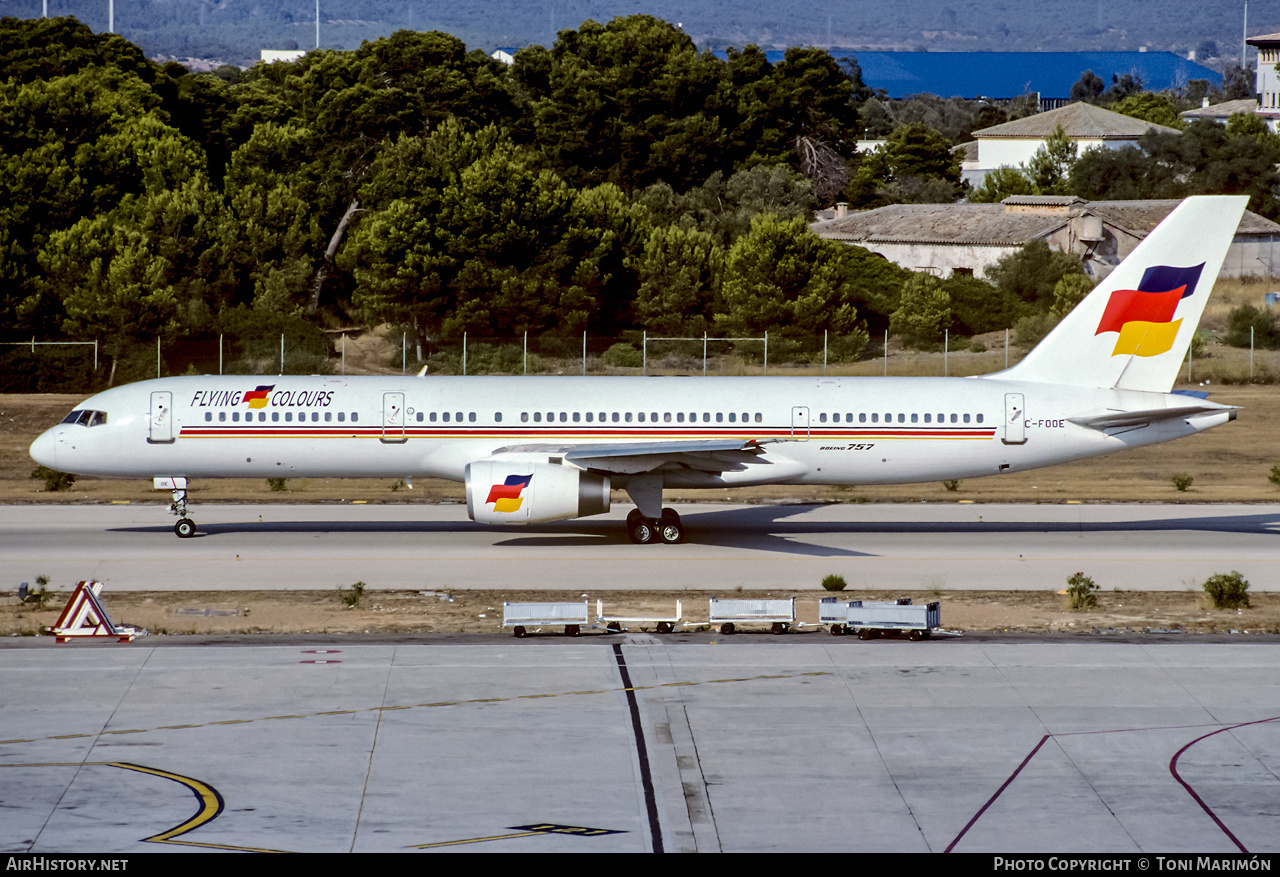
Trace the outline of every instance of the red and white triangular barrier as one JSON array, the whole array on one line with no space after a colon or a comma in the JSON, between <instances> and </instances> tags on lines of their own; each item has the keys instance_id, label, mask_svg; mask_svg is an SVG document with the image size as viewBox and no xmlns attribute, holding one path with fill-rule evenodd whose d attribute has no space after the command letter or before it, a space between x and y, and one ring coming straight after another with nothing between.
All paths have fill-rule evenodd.
<instances>
[{"instance_id":1,"label":"red and white triangular barrier","mask_svg":"<svg viewBox=\"0 0 1280 877\"><path fill-rule=\"evenodd\" d=\"M80 581L58 620L50 629L58 643L64 643L73 638L113 638L121 642L128 642L139 634L136 628L117 625L112 621L100 599L103 582Z\"/></svg>"}]
</instances>

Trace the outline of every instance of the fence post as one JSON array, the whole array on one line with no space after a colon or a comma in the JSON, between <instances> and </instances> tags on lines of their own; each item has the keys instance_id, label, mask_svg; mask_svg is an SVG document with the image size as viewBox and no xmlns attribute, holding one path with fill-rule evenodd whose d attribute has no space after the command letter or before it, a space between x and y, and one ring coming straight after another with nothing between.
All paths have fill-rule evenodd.
<instances>
[{"instance_id":1,"label":"fence post","mask_svg":"<svg viewBox=\"0 0 1280 877\"><path fill-rule=\"evenodd\" d=\"M766 329L764 337L764 347L763 370L764 376L767 376L767 365L768 343L768 332Z\"/></svg>"},{"instance_id":2,"label":"fence post","mask_svg":"<svg viewBox=\"0 0 1280 877\"><path fill-rule=\"evenodd\" d=\"M587 333L584 329L583 336L582 352L583 362L583 369L582 373L584 377L587 376Z\"/></svg>"},{"instance_id":3,"label":"fence post","mask_svg":"<svg viewBox=\"0 0 1280 877\"><path fill-rule=\"evenodd\" d=\"M156 340L157 368L157 378L161 378L161 340L159 335Z\"/></svg>"},{"instance_id":4,"label":"fence post","mask_svg":"<svg viewBox=\"0 0 1280 877\"><path fill-rule=\"evenodd\" d=\"M643 330L642 337L642 376L647 376L647 330Z\"/></svg>"},{"instance_id":5,"label":"fence post","mask_svg":"<svg viewBox=\"0 0 1280 877\"><path fill-rule=\"evenodd\" d=\"M346 337L345 332L341 335L342 342L341 346L342 362L342 375L345 376L345 341Z\"/></svg>"},{"instance_id":6,"label":"fence post","mask_svg":"<svg viewBox=\"0 0 1280 877\"><path fill-rule=\"evenodd\" d=\"M884 376L887 377L888 369L888 330L886 329L884 333L883 355L884 363Z\"/></svg>"},{"instance_id":7,"label":"fence post","mask_svg":"<svg viewBox=\"0 0 1280 877\"><path fill-rule=\"evenodd\" d=\"M823 376L825 377L827 373L828 345L828 330L824 330L824 345L823 368Z\"/></svg>"},{"instance_id":8,"label":"fence post","mask_svg":"<svg viewBox=\"0 0 1280 877\"><path fill-rule=\"evenodd\" d=\"M708 341L707 332L704 329L703 358L703 376L705 377L707 374Z\"/></svg>"},{"instance_id":9,"label":"fence post","mask_svg":"<svg viewBox=\"0 0 1280 877\"><path fill-rule=\"evenodd\" d=\"M527 330L525 330L523 334L523 375L527 377Z\"/></svg>"},{"instance_id":10,"label":"fence post","mask_svg":"<svg viewBox=\"0 0 1280 877\"><path fill-rule=\"evenodd\" d=\"M944 377L949 377L949 366L948 362L949 352L949 328L944 330Z\"/></svg>"},{"instance_id":11,"label":"fence post","mask_svg":"<svg viewBox=\"0 0 1280 877\"><path fill-rule=\"evenodd\" d=\"M467 376L467 332L464 330L462 358L462 364L463 376Z\"/></svg>"},{"instance_id":12,"label":"fence post","mask_svg":"<svg viewBox=\"0 0 1280 877\"><path fill-rule=\"evenodd\" d=\"M280 342L280 375L283 375L285 364L285 336L282 332Z\"/></svg>"},{"instance_id":13,"label":"fence post","mask_svg":"<svg viewBox=\"0 0 1280 877\"><path fill-rule=\"evenodd\" d=\"M219 376L223 375L224 368L223 353L223 341L224 335L220 332L219 339ZM344 367L345 365L345 345L344 347L343 353L344 355ZM344 336L344 343L345 341L345 334Z\"/></svg>"}]
</instances>

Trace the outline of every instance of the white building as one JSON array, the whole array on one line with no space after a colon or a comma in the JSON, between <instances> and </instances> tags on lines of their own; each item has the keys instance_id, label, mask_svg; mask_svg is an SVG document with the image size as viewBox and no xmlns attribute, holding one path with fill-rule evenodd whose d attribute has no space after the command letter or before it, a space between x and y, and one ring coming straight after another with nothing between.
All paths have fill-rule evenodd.
<instances>
[{"instance_id":1,"label":"white building","mask_svg":"<svg viewBox=\"0 0 1280 877\"><path fill-rule=\"evenodd\" d=\"M973 132L977 158L969 158L973 150L966 145L966 160L962 162L962 177L975 187L980 185L986 173L1003 166L1018 168L1028 165L1036 152L1059 126L1069 138L1077 143L1077 156L1090 148L1117 148L1137 144L1142 136L1150 130L1176 134L1176 130L1078 101L1063 107Z\"/></svg>"}]
</instances>

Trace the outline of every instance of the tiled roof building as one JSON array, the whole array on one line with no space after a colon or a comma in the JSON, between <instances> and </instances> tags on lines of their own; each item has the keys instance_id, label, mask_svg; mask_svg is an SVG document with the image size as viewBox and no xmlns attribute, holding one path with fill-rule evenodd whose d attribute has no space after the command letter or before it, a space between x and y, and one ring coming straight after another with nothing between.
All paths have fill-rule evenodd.
<instances>
[{"instance_id":1,"label":"tiled roof building","mask_svg":"<svg viewBox=\"0 0 1280 877\"><path fill-rule=\"evenodd\" d=\"M864 247L904 267L944 276L959 273L983 277L988 266L1033 240L1044 239L1052 249L1081 255L1086 272L1096 280L1108 274L1179 202L1175 200L1120 201L1087 201L1071 196L1013 196L998 204L900 204L817 222L811 227L821 237ZM1223 267L1222 276L1280 276L1280 225L1246 210Z\"/></svg>"}]
</instances>

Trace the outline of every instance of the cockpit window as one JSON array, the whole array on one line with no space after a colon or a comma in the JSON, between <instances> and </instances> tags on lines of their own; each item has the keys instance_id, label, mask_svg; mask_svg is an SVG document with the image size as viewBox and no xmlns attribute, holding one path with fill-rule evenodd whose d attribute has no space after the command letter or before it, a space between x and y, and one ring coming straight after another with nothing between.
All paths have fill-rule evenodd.
<instances>
[{"instance_id":1,"label":"cockpit window","mask_svg":"<svg viewBox=\"0 0 1280 877\"><path fill-rule=\"evenodd\" d=\"M79 409L72 412L64 418L63 423L74 423L90 427L107 424L107 412L103 411L97 411L86 409Z\"/></svg>"}]
</instances>

